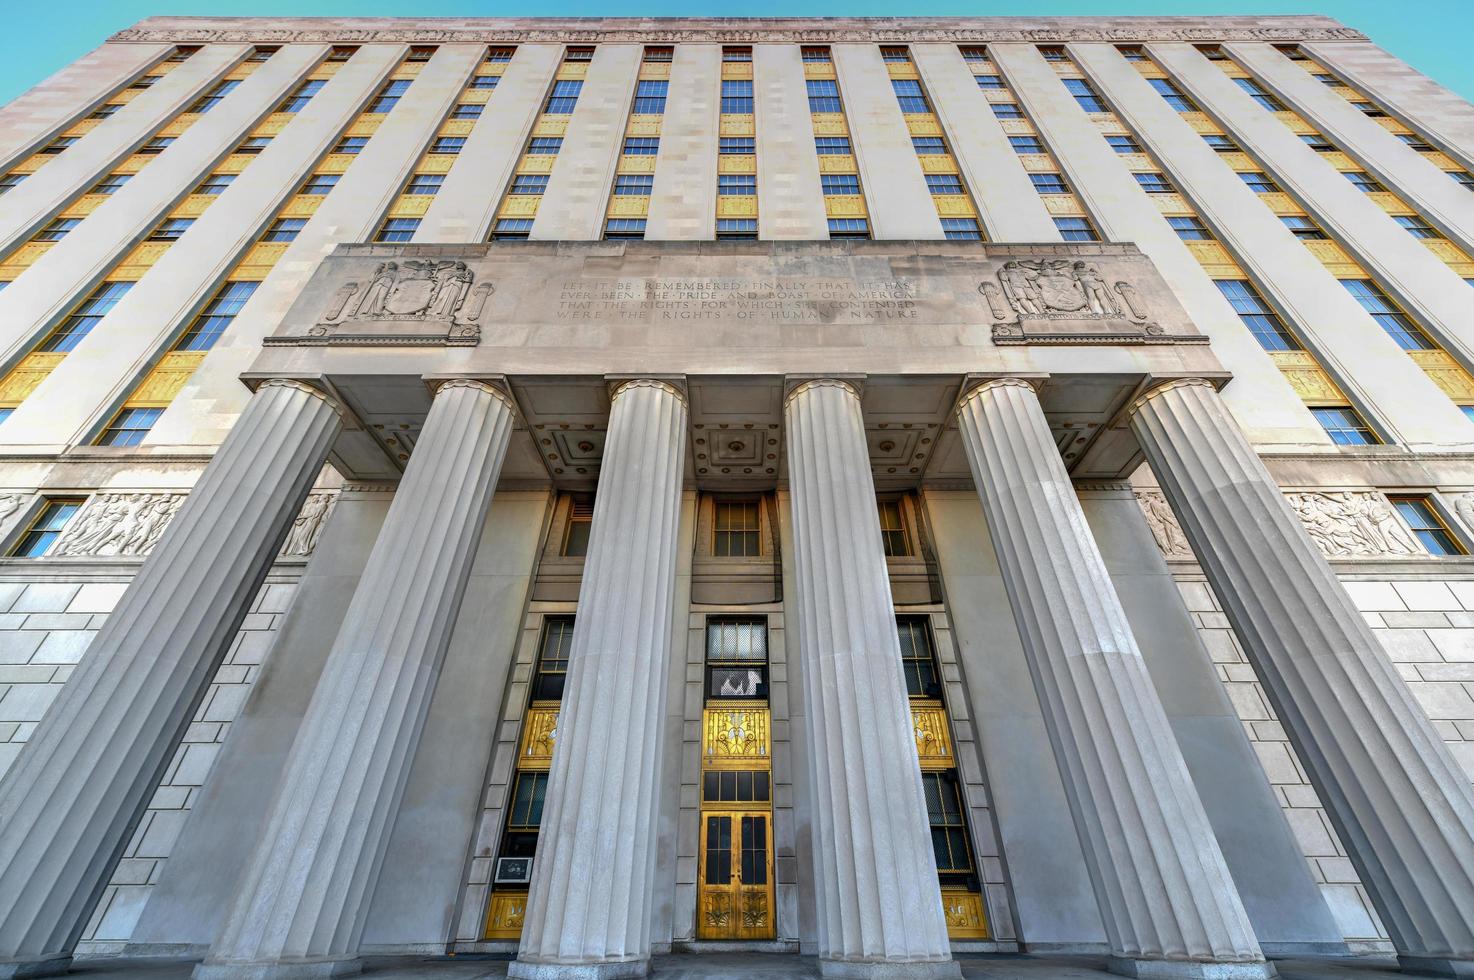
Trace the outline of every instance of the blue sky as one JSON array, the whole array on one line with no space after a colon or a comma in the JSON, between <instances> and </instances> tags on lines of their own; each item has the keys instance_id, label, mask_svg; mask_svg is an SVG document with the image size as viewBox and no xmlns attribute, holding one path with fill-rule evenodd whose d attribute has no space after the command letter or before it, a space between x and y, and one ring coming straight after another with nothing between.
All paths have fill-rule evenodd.
<instances>
[{"instance_id":1,"label":"blue sky","mask_svg":"<svg viewBox=\"0 0 1474 980\"><path fill-rule=\"evenodd\" d=\"M1032 15L1324 13L1363 31L1394 54L1468 98L1474 101L1474 62L1463 49L1474 32L1474 0L1280 0L1276 2L1236 2L1232 0L1108 0L993 0L967 3L954 0L852 0L844 4L819 0L751 0L722 6L685 0L645 0L641 2L589 2L585 0L543 0L530 6L454 0L122 0L8 0L5 31L0 34L0 104L8 101L103 41L111 33L148 16L191 13L254 15L377 16L486 16L532 14L543 16L664 16L717 14L751 16Z\"/></svg>"}]
</instances>

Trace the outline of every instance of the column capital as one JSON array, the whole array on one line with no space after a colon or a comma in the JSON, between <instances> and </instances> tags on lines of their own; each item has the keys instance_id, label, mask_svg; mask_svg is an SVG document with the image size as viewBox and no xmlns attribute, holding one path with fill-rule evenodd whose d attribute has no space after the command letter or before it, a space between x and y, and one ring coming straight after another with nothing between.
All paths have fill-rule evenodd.
<instances>
[{"instance_id":1,"label":"column capital","mask_svg":"<svg viewBox=\"0 0 1474 980\"><path fill-rule=\"evenodd\" d=\"M687 396L683 390L670 382L653 378L635 378L620 382L615 385L611 394L611 402L630 389L643 388L653 388L665 391L673 395L681 401L683 405L687 403Z\"/></svg>"},{"instance_id":2,"label":"column capital","mask_svg":"<svg viewBox=\"0 0 1474 980\"><path fill-rule=\"evenodd\" d=\"M348 415L344 407L337 398L317 386L301 380L282 378L270 378L260 383L254 390L258 392L270 387L282 387L296 390L315 397L321 400L331 408L339 416L340 420L347 421Z\"/></svg>"},{"instance_id":3,"label":"column capital","mask_svg":"<svg viewBox=\"0 0 1474 980\"><path fill-rule=\"evenodd\" d=\"M960 413L968 402L990 391L1006 387L1017 387L1026 388L1037 394L1039 389L1039 380L1014 376L983 379L964 384L963 392L954 411L954 416Z\"/></svg>"},{"instance_id":4,"label":"column capital","mask_svg":"<svg viewBox=\"0 0 1474 980\"><path fill-rule=\"evenodd\" d=\"M468 388L482 391L491 395L504 404L515 416L519 415L516 405L511 396L502 388L486 380L469 378L453 378L432 382L433 392L436 396L447 389L454 388Z\"/></svg>"},{"instance_id":5,"label":"column capital","mask_svg":"<svg viewBox=\"0 0 1474 980\"><path fill-rule=\"evenodd\" d=\"M1127 419L1133 417L1151 400L1168 392L1188 387L1205 386L1216 392L1219 387L1209 379L1197 377L1168 379L1154 384L1130 403L1124 414Z\"/></svg>"},{"instance_id":6,"label":"column capital","mask_svg":"<svg viewBox=\"0 0 1474 980\"><path fill-rule=\"evenodd\" d=\"M858 385L849 380L838 378L818 378L803 381L790 390L784 398L785 407L799 395L814 389L828 387L838 388L844 390L859 400L861 396Z\"/></svg>"}]
</instances>

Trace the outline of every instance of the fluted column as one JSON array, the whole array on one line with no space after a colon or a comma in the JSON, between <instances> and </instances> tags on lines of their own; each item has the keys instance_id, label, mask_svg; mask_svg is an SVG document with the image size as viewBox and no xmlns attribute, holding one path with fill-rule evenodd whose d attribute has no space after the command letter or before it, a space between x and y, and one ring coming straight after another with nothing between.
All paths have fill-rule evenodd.
<instances>
[{"instance_id":1,"label":"fluted column","mask_svg":"<svg viewBox=\"0 0 1474 980\"><path fill-rule=\"evenodd\" d=\"M651 898L655 865L664 716L671 641L687 411L683 394L663 381L635 380L615 392L605 444L565 688L518 959L509 965L509 977L555 980L645 976L649 970Z\"/></svg>"},{"instance_id":2,"label":"fluted column","mask_svg":"<svg viewBox=\"0 0 1474 980\"><path fill-rule=\"evenodd\" d=\"M197 978L271 978L324 977L359 972L358 947L384 851L464 591L512 429L515 409L507 396L483 381L457 380L441 384L305 714L259 843L239 882L236 898L207 960L194 971Z\"/></svg>"},{"instance_id":3,"label":"fluted column","mask_svg":"<svg viewBox=\"0 0 1474 980\"><path fill-rule=\"evenodd\" d=\"M268 381L259 388L163 535L0 786L0 977L33 976L65 971L76 942L123 849L321 467L342 423L338 407L320 392L294 381Z\"/></svg>"},{"instance_id":4,"label":"fluted column","mask_svg":"<svg viewBox=\"0 0 1474 980\"><path fill-rule=\"evenodd\" d=\"M1474 791L1334 573L1310 539L1209 381L1174 381L1148 392L1132 406L1131 426L1269 698L1407 968L1474 976Z\"/></svg>"},{"instance_id":5,"label":"fluted column","mask_svg":"<svg viewBox=\"0 0 1474 980\"><path fill-rule=\"evenodd\" d=\"M904 677L859 396L854 386L839 380L815 380L798 385L786 399L785 418L793 524L798 626L813 786L813 842L821 971L825 977L959 977L959 970L950 953Z\"/></svg>"},{"instance_id":6,"label":"fluted column","mask_svg":"<svg viewBox=\"0 0 1474 980\"><path fill-rule=\"evenodd\" d=\"M1107 570L1054 441L1034 387L1022 379L1000 379L981 384L965 394L958 411L958 423L985 514L1111 948L1111 969L1135 977L1265 977L1275 973L1263 956Z\"/></svg>"}]
</instances>

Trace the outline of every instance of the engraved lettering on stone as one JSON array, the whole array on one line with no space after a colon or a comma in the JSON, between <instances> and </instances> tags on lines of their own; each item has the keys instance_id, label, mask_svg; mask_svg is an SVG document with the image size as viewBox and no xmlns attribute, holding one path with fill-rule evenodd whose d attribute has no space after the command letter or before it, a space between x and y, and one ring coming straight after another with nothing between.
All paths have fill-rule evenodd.
<instances>
[{"instance_id":1,"label":"engraved lettering on stone","mask_svg":"<svg viewBox=\"0 0 1474 980\"><path fill-rule=\"evenodd\" d=\"M330 321L337 318L342 314L350 299L358 291L359 283L349 281L340 286L335 292L324 319Z\"/></svg>"},{"instance_id":2,"label":"engraved lettering on stone","mask_svg":"<svg viewBox=\"0 0 1474 980\"><path fill-rule=\"evenodd\" d=\"M1143 321L1147 319L1148 314L1144 303L1133 285L1124 281L1116 281L1115 290L1121 297L1129 311L1132 320Z\"/></svg>"},{"instance_id":3,"label":"engraved lettering on stone","mask_svg":"<svg viewBox=\"0 0 1474 980\"><path fill-rule=\"evenodd\" d=\"M1380 494L1369 492L1341 491L1287 493L1287 498L1312 539L1328 558L1377 558L1391 556L1423 556L1423 551Z\"/></svg>"},{"instance_id":4,"label":"engraved lettering on stone","mask_svg":"<svg viewBox=\"0 0 1474 980\"><path fill-rule=\"evenodd\" d=\"M1008 306L998 285L993 283L985 282L979 284L979 291L985 298L995 320L1005 320L1008 316Z\"/></svg>"},{"instance_id":5,"label":"engraved lettering on stone","mask_svg":"<svg viewBox=\"0 0 1474 980\"><path fill-rule=\"evenodd\" d=\"M1172 509L1161 492L1154 490L1136 491L1136 497L1159 549L1166 558L1193 558L1193 553Z\"/></svg>"},{"instance_id":6,"label":"engraved lettering on stone","mask_svg":"<svg viewBox=\"0 0 1474 980\"><path fill-rule=\"evenodd\" d=\"M142 493L120 494L111 493L97 495L83 510L63 535L52 554L60 556L127 557L146 555L160 539L169 522L183 502L185 495L176 493Z\"/></svg>"},{"instance_id":7,"label":"engraved lettering on stone","mask_svg":"<svg viewBox=\"0 0 1474 980\"><path fill-rule=\"evenodd\" d=\"M280 554L285 557L307 556L312 553L337 499L337 493L323 492L309 494L288 533Z\"/></svg>"}]
</instances>

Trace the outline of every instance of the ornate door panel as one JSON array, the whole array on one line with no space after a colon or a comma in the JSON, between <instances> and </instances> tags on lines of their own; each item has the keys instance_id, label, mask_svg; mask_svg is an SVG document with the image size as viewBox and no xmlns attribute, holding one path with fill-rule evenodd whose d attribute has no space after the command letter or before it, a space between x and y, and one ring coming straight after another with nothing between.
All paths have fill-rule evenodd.
<instances>
[{"instance_id":1,"label":"ornate door panel","mask_svg":"<svg viewBox=\"0 0 1474 980\"><path fill-rule=\"evenodd\" d=\"M701 849L698 890L698 938L714 940L767 940L775 937L772 854L770 816L767 812L706 812L702 816Z\"/></svg>"}]
</instances>

